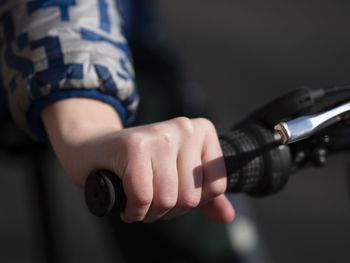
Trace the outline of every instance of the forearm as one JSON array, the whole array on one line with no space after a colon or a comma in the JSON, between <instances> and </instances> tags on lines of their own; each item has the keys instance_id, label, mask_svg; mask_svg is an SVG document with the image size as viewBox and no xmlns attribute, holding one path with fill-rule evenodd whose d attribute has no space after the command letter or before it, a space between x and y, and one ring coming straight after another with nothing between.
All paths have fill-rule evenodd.
<instances>
[{"instance_id":1,"label":"forearm","mask_svg":"<svg viewBox=\"0 0 350 263\"><path fill-rule=\"evenodd\" d=\"M48 106L42 111L42 119L48 136L56 154L71 180L77 185L83 187L86 177L91 170L105 164L108 168L108 163L101 165L102 156L109 155L110 147L102 147L99 145L95 148L97 152L85 151L86 146L90 148L92 143L106 143L103 138L122 129L122 125L118 115L114 109L108 104L93 99L77 98L73 98L59 101Z\"/></svg>"},{"instance_id":2,"label":"forearm","mask_svg":"<svg viewBox=\"0 0 350 263\"><path fill-rule=\"evenodd\" d=\"M3 2L0 6L2 33L2 43L0 49L2 81L8 97L8 103L14 122L34 138L39 139L45 139L46 135L41 121L40 114L44 108L53 102L74 97L93 98L110 104L118 113L123 123L127 125L132 122L137 106L138 98L134 79L130 52L121 28L121 18L118 11L119 6L112 0L101 1L105 4L95 0L58 1L56 4L51 1L34 1L12 0ZM101 15L106 23L102 23Z\"/></svg>"}]
</instances>

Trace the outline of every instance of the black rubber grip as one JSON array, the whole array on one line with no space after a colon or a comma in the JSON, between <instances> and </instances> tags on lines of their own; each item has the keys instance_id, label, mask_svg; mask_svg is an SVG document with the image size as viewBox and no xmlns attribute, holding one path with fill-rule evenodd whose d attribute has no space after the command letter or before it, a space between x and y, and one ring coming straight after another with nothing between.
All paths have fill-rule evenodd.
<instances>
[{"instance_id":1,"label":"black rubber grip","mask_svg":"<svg viewBox=\"0 0 350 263\"><path fill-rule=\"evenodd\" d=\"M291 158L288 146L280 146L280 139L275 137L274 133L259 123L251 122L246 122L241 124L219 138L223 153L228 178L227 183L227 192L244 192L253 195L263 196L279 191L287 182L289 175L290 160ZM120 212L125 209L126 201L126 197L123 189L122 182L116 174L106 170L96 170L88 176L85 187L85 196L87 205L92 214L99 216L105 216L113 212Z\"/></svg>"}]
</instances>

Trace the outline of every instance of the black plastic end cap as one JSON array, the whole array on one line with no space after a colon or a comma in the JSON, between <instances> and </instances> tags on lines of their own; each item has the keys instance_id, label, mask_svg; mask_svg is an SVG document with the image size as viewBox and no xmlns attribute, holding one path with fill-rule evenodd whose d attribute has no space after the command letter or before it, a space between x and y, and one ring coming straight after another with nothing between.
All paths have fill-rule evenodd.
<instances>
[{"instance_id":1,"label":"black plastic end cap","mask_svg":"<svg viewBox=\"0 0 350 263\"><path fill-rule=\"evenodd\" d=\"M85 198L88 208L93 215L101 217L110 214L115 204L115 189L110 177L105 173L109 171L98 170L91 173L88 177L86 181L85 188Z\"/></svg>"}]
</instances>

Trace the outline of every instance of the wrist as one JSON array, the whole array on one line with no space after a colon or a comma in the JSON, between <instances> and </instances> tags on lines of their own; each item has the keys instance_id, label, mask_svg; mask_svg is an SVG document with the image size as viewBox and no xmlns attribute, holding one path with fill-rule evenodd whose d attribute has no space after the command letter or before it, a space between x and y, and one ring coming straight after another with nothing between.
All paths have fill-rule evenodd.
<instances>
[{"instance_id":1,"label":"wrist","mask_svg":"<svg viewBox=\"0 0 350 263\"><path fill-rule=\"evenodd\" d=\"M103 134L120 130L123 128L117 112L108 104L97 100L84 98L70 98L53 103L44 109L41 116L47 133L51 141L57 139L65 140L78 143L94 136L99 136L99 134Z\"/></svg>"},{"instance_id":2,"label":"wrist","mask_svg":"<svg viewBox=\"0 0 350 263\"><path fill-rule=\"evenodd\" d=\"M57 156L66 172L73 183L81 187L84 185L86 177L91 170L105 165L104 160L108 159L110 149L105 142L109 135L117 132L123 128L119 117L117 113L110 105L96 100L83 98L72 98L59 101L52 104L45 108L42 112L42 119L51 144Z\"/></svg>"}]
</instances>

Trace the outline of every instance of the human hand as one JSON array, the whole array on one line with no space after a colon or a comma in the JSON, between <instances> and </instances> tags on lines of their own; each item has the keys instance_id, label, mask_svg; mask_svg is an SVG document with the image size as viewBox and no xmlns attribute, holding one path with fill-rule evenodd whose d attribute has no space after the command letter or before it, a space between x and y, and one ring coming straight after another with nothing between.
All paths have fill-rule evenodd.
<instances>
[{"instance_id":1,"label":"human hand","mask_svg":"<svg viewBox=\"0 0 350 263\"><path fill-rule=\"evenodd\" d=\"M87 175L94 169L101 168L110 170L117 174L122 180L127 199L127 207L120 217L126 222L134 222L138 221L151 222L160 219L168 219L181 215L191 209L199 207L206 215L217 222L224 223L230 222L234 216L234 211L230 203L223 194L226 188L226 174L220 146L214 126L207 119L198 119L178 118L163 122L123 130L118 117L114 110L107 105L100 102L87 99L70 99L53 104L44 110L43 119L52 144L57 155L71 180L79 186L83 186Z\"/></svg>"}]
</instances>

